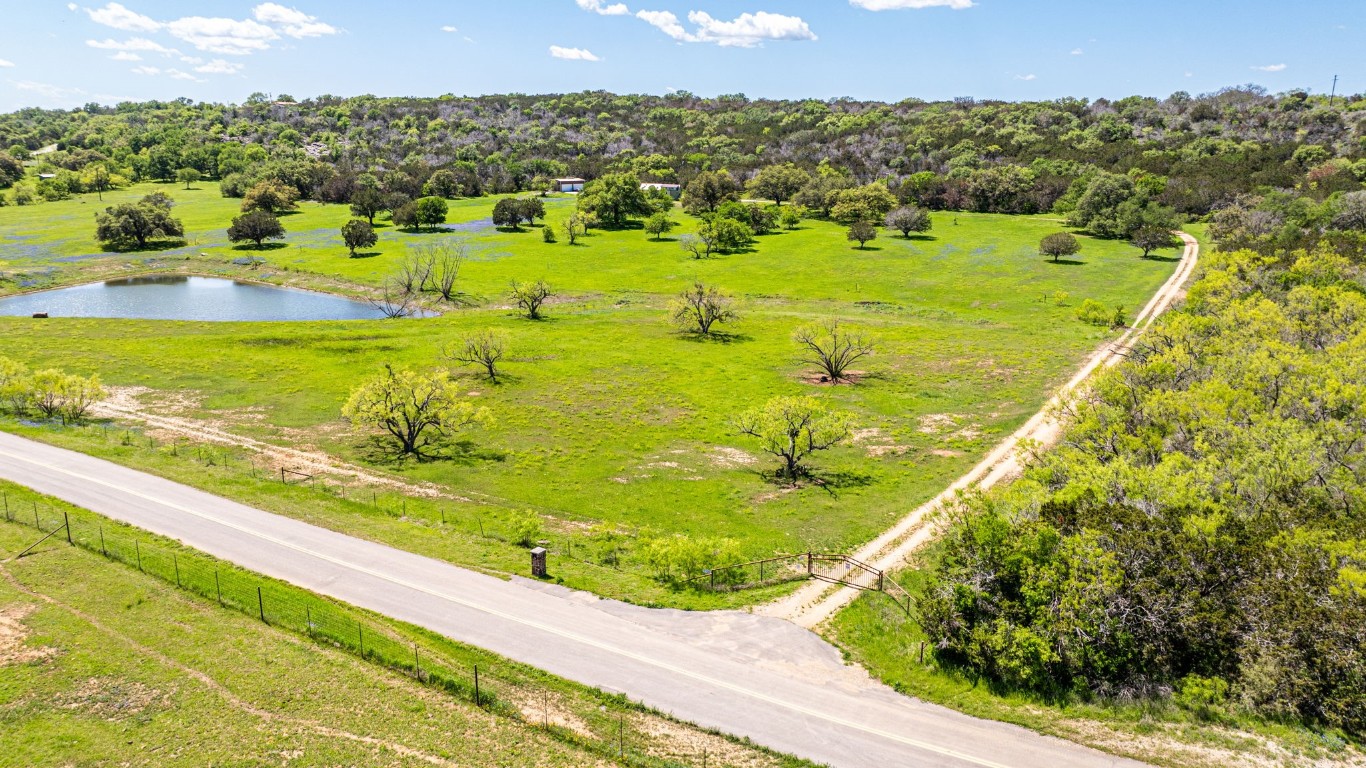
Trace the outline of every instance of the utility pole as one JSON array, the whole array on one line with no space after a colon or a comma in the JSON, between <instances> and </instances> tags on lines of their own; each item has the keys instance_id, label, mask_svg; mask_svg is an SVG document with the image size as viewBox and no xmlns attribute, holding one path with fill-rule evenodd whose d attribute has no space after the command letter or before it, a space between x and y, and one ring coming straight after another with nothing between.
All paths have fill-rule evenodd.
<instances>
[{"instance_id":1,"label":"utility pole","mask_svg":"<svg viewBox=\"0 0 1366 768\"><path fill-rule=\"evenodd\" d=\"M1332 88L1330 94L1330 98L1329 107L1333 106L1335 98L1336 84L1338 80L1338 76L1334 75L1333 79Z\"/></svg>"}]
</instances>

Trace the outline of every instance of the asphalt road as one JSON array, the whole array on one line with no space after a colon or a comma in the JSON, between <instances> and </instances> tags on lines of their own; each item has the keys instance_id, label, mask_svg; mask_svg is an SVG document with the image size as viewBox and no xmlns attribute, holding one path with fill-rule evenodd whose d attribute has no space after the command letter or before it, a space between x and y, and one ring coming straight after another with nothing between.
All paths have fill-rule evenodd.
<instances>
[{"instance_id":1,"label":"asphalt road","mask_svg":"<svg viewBox=\"0 0 1366 768\"><path fill-rule=\"evenodd\" d=\"M900 695L841 662L838 651L810 632L780 619L737 612L701 613L645 609L524 579L507 581L248 507L189 487L88 456L0 432L0 477L164 536L258 572L425 628L579 682L624 694L685 720L755 740L759 744L834 766L1066 768L1142 765L1005 724L977 719Z\"/></svg>"}]
</instances>

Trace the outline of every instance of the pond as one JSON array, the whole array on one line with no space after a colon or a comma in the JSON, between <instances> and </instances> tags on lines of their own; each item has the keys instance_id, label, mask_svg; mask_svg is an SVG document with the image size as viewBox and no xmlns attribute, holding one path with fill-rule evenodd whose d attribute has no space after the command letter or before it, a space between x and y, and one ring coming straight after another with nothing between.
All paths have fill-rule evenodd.
<instances>
[{"instance_id":1,"label":"pond","mask_svg":"<svg viewBox=\"0 0 1366 768\"><path fill-rule=\"evenodd\" d=\"M0 299L0 315L23 317L45 312L51 317L111 318L210 321L290 321L373 319L384 317L384 313L366 303L335 295L210 277L169 275L127 278L27 294Z\"/></svg>"}]
</instances>

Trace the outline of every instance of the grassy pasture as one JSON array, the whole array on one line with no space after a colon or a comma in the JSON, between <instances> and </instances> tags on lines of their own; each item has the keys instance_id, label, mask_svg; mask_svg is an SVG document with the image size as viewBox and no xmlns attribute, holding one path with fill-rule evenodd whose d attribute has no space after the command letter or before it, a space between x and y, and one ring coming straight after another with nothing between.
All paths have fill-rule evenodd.
<instances>
[{"instance_id":1,"label":"grassy pasture","mask_svg":"<svg viewBox=\"0 0 1366 768\"><path fill-rule=\"evenodd\" d=\"M92 240L94 197L0 211L2 290L76 282L89 277L148 270L178 270L363 292L391 270L409 242L460 237L471 249L459 283L468 301L439 317L421 320L294 323L220 323L0 318L0 354L102 376L110 384L143 386L188 396L188 411L255 436L315 445L352 461L369 461L370 451L337 417L350 389L385 363L432 367L441 348L471 328L500 327L511 339L506 382L495 387L470 375L467 390L494 413L495 424L464 436L449 460L387 468L512 510L533 509L573 525L605 522L639 531L731 536L755 554L806 549L844 549L864 540L942 487L1031 414L1087 353L1113 334L1077 321L1074 310L1087 297L1136 311L1171 271L1174 258L1143 260L1131 245L1085 238L1077 264L1052 264L1036 254L1038 240L1062 225L1054 218L939 213L930 237L907 240L884 233L865 250L855 249L839 226L821 221L760 238L751 251L694 261L675 242L697 222L678 211L681 229L658 243L640 230L596 231L576 245L543 243L537 228L505 233L487 223L494 199L452 201L447 233L409 234L382 227L379 245L363 258L349 259L335 232L351 216L345 207L306 203L283 221L290 234L283 247L259 251L234 249L222 234L237 205L206 182L193 189L150 185L106 195L106 202L161 189L175 197L190 243L169 253L99 254ZM774 464L728 426L733 415L778 394L813 393L856 416L858 439L815 459L825 487L779 488L761 474ZM789 337L796 326L832 315L864 328L879 340L859 385L834 387L813 384ZM696 278L737 295L744 317L726 341L700 341L677 333L665 322L666 302ZM545 277L561 294L542 323L519 318L506 305L508 281ZM550 197L548 224L555 226L572 211L572 197ZM231 263L245 254L267 261L254 269Z\"/></svg>"},{"instance_id":2,"label":"grassy pasture","mask_svg":"<svg viewBox=\"0 0 1366 768\"><path fill-rule=\"evenodd\" d=\"M5 766L148 765L416 766L421 765L553 766L623 765L662 768L702 765L704 750L709 765L804 766L809 764L685 725L606 694L253 574L163 539L1 482L10 510L35 505L47 531L69 516L76 541L88 548L69 547L59 534L29 556L0 563L0 725L5 731ZM255 619L255 594L234 611L231 585L262 585L269 605L311 605L314 627L363 625L367 660L361 660L353 634L349 645L324 629L306 635L300 617L267 608L268 626ZM0 516L0 550L7 558L34 542L40 533ZM476 707L468 684L473 664L481 670L483 708ZM427 686L402 670L419 647ZM453 691L431 682L434 669L464 685ZM214 583L221 572L228 608L214 600ZM139 541L142 573L134 563L132 542ZM99 555L103 542L123 564ZM175 588L182 573L186 589Z\"/></svg>"}]
</instances>

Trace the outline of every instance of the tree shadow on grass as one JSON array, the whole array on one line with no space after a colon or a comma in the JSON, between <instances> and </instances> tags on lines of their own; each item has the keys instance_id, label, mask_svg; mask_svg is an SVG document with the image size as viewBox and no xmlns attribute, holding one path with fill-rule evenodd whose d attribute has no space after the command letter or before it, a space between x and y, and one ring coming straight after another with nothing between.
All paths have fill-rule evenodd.
<instances>
[{"instance_id":1,"label":"tree shadow on grass","mask_svg":"<svg viewBox=\"0 0 1366 768\"><path fill-rule=\"evenodd\" d=\"M854 248L854 250L863 251L879 251L884 250L879 246L859 246Z\"/></svg>"},{"instance_id":2,"label":"tree shadow on grass","mask_svg":"<svg viewBox=\"0 0 1366 768\"><path fill-rule=\"evenodd\" d=\"M364 259L373 258L382 255L382 252L376 251L367 251L361 252L359 251L350 255L349 258L356 259Z\"/></svg>"},{"instance_id":3,"label":"tree shadow on grass","mask_svg":"<svg viewBox=\"0 0 1366 768\"><path fill-rule=\"evenodd\" d=\"M469 440L438 440L423 447L421 456L402 453L396 442L386 435L374 434L365 437L356 445L357 455L365 462L374 465L402 466L408 464L428 464L438 462L448 462L466 466L492 461L501 462L506 460L506 452L481 447Z\"/></svg>"},{"instance_id":4,"label":"tree shadow on grass","mask_svg":"<svg viewBox=\"0 0 1366 768\"><path fill-rule=\"evenodd\" d=\"M811 485L818 487L825 491L832 497L838 498L840 490L868 487L875 483L876 479L872 474L854 471L821 472L808 470L808 475Z\"/></svg>"},{"instance_id":5,"label":"tree shadow on grass","mask_svg":"<svg viewBox=\"0 0 1366 768\"><path fill-rule=\"evenodd\" d=\"M1072 266L1077 266L1086 264L1087 262L1079 260L1069 259L1056 259L1058 260L1048 259L1044 262L1051 265Z\"/></svg>"},{"instance_id":6,"label":"tree shadow on grass","mask_svg":"<svg viewBox=\"0 0 1366 768\"><path fill-rule=\"evenodd\" d=\"M696 343L717 344L725 345L752 341L753 337L747 334L721 331L713 331L707 335L692 331L682 331L678 334L683 340Z\"/></svg>"},{"instance_id":7,"label":"tree shadow on grass","mask_svg":"<svg viewBox=\"0 0 1366 768\"><path fill-rule=\"evenodd\" d=\"M1181 261L1181 256L1165 256L1157 254L1153 254L1142 258L1142 259L1146 261L1165 263L1173 263Z\"/></svg>"},{"instance_id":8,"label":"tree shadow on grass","mask_svg":"<svg viewBox=\"0 0 1366 768\"><path fill-rule=\"evenodd\" d=\"M104 243L103 246L113 253L148 253L187 247L187 241L183 239L167 239L165 240L149 240L145 246L139 246L135 244L119 245Z\"/></svg>"},{"instance_id":9,"label":"tree shadow on grass","mask_svg":"<svg viewBox=\"0 0 1366 768\"><path fill-rule=\"evenodd\" d=\"M901 239L912 241L937 241L939 238L933 235L919 234L914 234L908 237L904 237Z\"/></svg>"},{"instance_id":10,"label":"tree shadow on grass","mask_svg":"<svg viewBox=\"0 0 1366 768\"><path fill-rule=\"evenodd\" d=\"M258 245L254 243L246 243L233 246L231 250L238 251L251 251L256 252L277 250L287 248L289 244L282 242L271 242Z\"/></svg>"}]
</instances>

